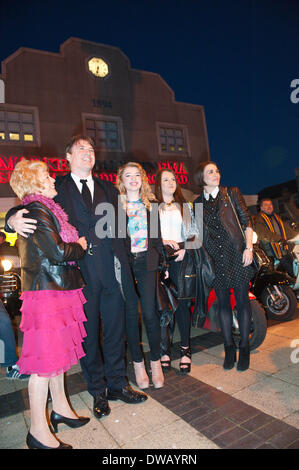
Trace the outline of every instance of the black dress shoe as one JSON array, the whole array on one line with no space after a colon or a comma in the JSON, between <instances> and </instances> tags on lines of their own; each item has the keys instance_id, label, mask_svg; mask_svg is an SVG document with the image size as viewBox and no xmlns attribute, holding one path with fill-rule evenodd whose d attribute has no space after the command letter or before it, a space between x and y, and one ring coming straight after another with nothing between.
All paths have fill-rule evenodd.
<instances>
[{"instance_id":1,"label":"black dress shoe","mask_svg":"<svg viewBox=\"0 0 299 470\"><path fill-rule=\"evenodd\" d=\"M137 404L145 401L148 397L145 393L136 391L129 385L127 385L121 390L116 391L112 390L108 390L107 396L108 400L120 400L130 404Z\"/></svg>"},{"instance_id":2,"label":"black dress shoe","mask_svg":"<svg viewBox=\"0 0 299 470\"><path fill-rule=\"evenodd\" d=\"M54 449L52 450L61 449L72 449L72 446L59 441L59 446L57 447L50 447L43 444L39 441L33 436L29 433L27 434L26 443L29 449Z\"/></svg>"},{"instance_id":3,"label":"black dress shoe","mask_svg":"<svg viewBox=\"0 0 299 470\"><path fill-rule=\"evenodd\" d=\"M80 417L75 419L71 418L67 418L60 415L53 410L51 413L50 420L53 427L54 433L58 433L58 424L65 424L70 427L73 428L78 428L86 424L90 421L90 418Z\"/></svg>"},{"instance_id":4,"label":"black dress shoe","mask_svg":"<svg viewBox=\"0 0 299 470\"><path fill-rule=\"evenodd\" d=\"M98 394L94 399L93 413L96 418L101 419L101 418L109 415L111 411L108 402L107 398L104 392L103 394Z\"/></svg>"}]
</instances>

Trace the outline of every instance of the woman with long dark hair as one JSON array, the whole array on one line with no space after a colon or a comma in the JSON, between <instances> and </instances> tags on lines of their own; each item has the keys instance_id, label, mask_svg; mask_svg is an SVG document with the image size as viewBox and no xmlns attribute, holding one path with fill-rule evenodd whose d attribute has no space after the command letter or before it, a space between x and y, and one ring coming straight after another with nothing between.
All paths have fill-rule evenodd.
<instances>
[{"instance_id":1,"label":"woman with long dark hair","mask_svg":"<svg viewBox=\"0 0 299 470\"><path fill-rule=\"evenodd\" d=\"M248 295L249 283L254 274L254 269L252 265L253 256L252 239L253 232L251 218L240 190L236 187L228 188L220 186L220 172L216 163L209 161L201 163L195 175L196 180L201 190L201 194L193 203L203 203L203 244L214 262L215 272L215 279L213 285L217 297L219 317L222 332L224 339L225 357L223 369L232 369L236 360L236 347L233 340L232 331L232 313L230 303L230 289L234 290L237 307L240 333L239 355L237 369L241 371L248 369L250 360L249 340L251 317L251 312ZM245 234L245 245L243 234Z\"/></svg>"},{"instance_id":2,"label":"woman with long dark hair","mask_svg":"<svg viewBox=\"0 0 299 470\"><path fill-rule=\"evenodd\" d=\"M175 173L169 169L162 169L156 174L155 183L155 195L160 204L159 211L161 227L162 240L165 247L169 247L174 250L174 256L169 261L169 275L179 291L185 275L182 273L183 261L186 253L185 242L189 239L198 238L199 233L192 215L192 209L183 196L181 189L177 181ZM181 358L179 367L181 374L186 374L190 372L191 366L190 331L191 324L190 309L190 299L180 298L175 315L179 330L181 339L180 352ZM164 373L170 369L171 362L170 349L171 342L170 337L169 326L161 326L161 361Z\"/></svg>"}]
</instances>

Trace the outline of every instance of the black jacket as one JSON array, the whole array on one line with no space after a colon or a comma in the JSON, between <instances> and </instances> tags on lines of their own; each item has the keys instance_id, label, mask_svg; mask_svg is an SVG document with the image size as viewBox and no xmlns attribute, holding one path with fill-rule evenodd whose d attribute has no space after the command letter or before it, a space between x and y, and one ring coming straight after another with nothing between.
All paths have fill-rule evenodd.
<instances>
[{"instance_id":1,"label":"black jacket","mask_svg":"<svg viewBox=\"0 0 299 470\"><path fill-rule=\"evenodd\" d=\"M60 227L57 219L51 211L44 205L37 201L24 206L30 211L26 216L37 220L37 228L33 234L28 234L28 239L20 236L18 240L18 248L21 261L21 282L23 291L36 290L71 290L80 288L84 285L82 277L76 263L69 264L70 261L75 261L84 256L84 249L77 243L67 243L63 242L59 234Z\"/></svg>"},{"instance_id":2,"label":"black jacket","mask_svg":"<svg viewBox=\"0 0 299 470\"><path fill-rule=\"evenodd\" d=\"M226 188L220 186L219 191L219 201L220 199L219 208L220 218L223 225L234 245L238 251L243 251L244 247L244 238L239 226L227 195L228 192L237 214L242 228L244 230L248 227L252 228L252 221L244 199L240 191L237 187ZM203 244L206 244L207 237L209 237L209 229L203 222ZM194 208L196 203L203 203L204 198L203 191L198 198L194 202Z\"/></svg>"}]
</instances>

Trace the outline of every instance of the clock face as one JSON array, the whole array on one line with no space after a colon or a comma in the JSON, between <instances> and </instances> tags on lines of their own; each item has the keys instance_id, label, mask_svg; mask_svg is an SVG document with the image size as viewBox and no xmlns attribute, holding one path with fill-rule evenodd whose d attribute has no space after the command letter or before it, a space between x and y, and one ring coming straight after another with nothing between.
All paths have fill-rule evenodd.
<instances>
[{"instance_id":1,"label":"clock face","mask_svg":"<svg viewBox=\"0 0 299 470\"><path fill-rule=\"evenodd\" d=\"M88 61L88 67L90 72L96 76L102 78L107 76L109 72L109 68L108 65L103 59L94 57Z\"/></svg>"}]
</instances>

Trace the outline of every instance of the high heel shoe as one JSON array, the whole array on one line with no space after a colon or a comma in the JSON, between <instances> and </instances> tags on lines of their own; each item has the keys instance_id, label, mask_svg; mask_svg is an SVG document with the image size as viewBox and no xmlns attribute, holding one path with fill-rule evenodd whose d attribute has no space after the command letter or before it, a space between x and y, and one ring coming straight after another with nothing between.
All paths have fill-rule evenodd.
<instances>
[{"instance_id":1,"label":"high heel shoe","mask_svg":"<svg viewBox=\"0 0 299 470\"><path fill-rule=\"evenodd\" d=\"M161 365L161 363L160 359L156 361L150 361L151 367L152 377L152 381L155 389L162 388L164 385L164 377Z\"/></svg>"},{"instance_id":2,"label":"high heel shoe","mask_svg":"<svg viewBox=\"0 0 299 470\"><path fill-rule=\"evenodd\" d=\"M53 427L54 433L58 433L58 424L65 424L70 427L73 428L78 428L85 425L86 424L90 421L90 418L80 417L75 419L69 418L64 417L60 415L53 410L52 411L50 417L50 421Z\"/></svg>"},{"instance_id":3,"label":"high heel shoe","mask_svg":"<svg viewBox=\"0 0 299 470\"><path fill-rule=\"evenodd\" d=\"M161 365L163 373L168 373L171 368L171 359L166 360L162 360L162 357L161 360Z\"/></svg>"},{"instance_id":4,"label":"high heel shoe","mask_svg":"<svg viewBox=\"0 0 299 470\"><path fill-rule=\"evenodd\" d=\"M145 366L144 361L140 362L135 362L133 361L135 375L136 381L137 384L140 389L145 389L149 388L149 379L145 369Z\"/></svg>"},{"instance_id":5,"label":"high heel shoe","mask_svg":"<svg viewBox=\"0 0 299 470\"><path fill-rule=\"evenodd\" d=\"M181 375L186 375L184 374L190 373L191 369L191 362L189 363L184 362L180 361L179 366ZM189 358L191 361L191 349L190 347L184 348L181 345L180 348L180 355L182 359L185 356Z\"/></svg>"},{"instance_id":6,"label":"high heel shoe","mask_svg":"<svg viewBox=\"0 0 299 470\"><path fill-rule=\"evenodd\" d=\"M56 447L50 447L43 444L39 441L29 432L27 435L26 439L26 443L29 449L54 449L52 450L61 449L72 449L73 447L71 445L63 443L64 442L58 441L60 446Z\"/></svg>"}]
</instances>

